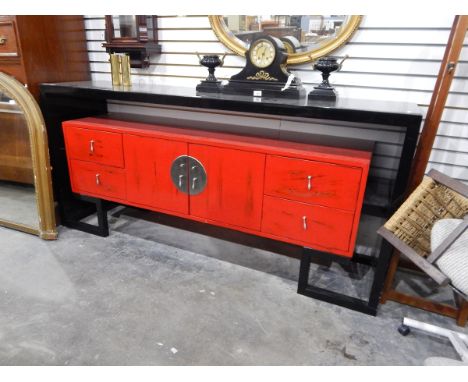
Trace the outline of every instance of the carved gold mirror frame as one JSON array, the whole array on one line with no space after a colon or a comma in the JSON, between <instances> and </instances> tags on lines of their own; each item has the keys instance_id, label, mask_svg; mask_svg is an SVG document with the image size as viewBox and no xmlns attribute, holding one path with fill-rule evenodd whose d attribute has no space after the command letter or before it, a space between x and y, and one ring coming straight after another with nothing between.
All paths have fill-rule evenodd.
<instances>
[{"instance_id":1,"label":"carved gold mirror frame","mask_svg":"<svg viewBox=\"0 0 468 382\"><path fill-rule=\"evenodd\" d=\"M42 114L37 103L29 91L27 91L23 85L11 76L0 72L0 89L16 102L23 112L28 128L30 141L32 162L34 175L34 184L36 192L36 202L39 221L37 227L33 227L19 223L5 220L0 220L0 226L6 227L37 235L43 239L52 240L57 238L57 234L55 217L50 165L47 134Z\"/></svg>"},{"instance_id":2,"label":"carved gold mirror frame","mask_svg":"<svg viewBox=\"0 0 468 382\"><path fill-rule=\"evenodd\" d=\"M288 54L287 65L295 65L310 62L327 55L347 42L358 27L362 19L362 16L356 15L351 15L349 21L346 25L345 25L336 38L325 43L316 49L304 52ZM210 15L209 19L212 29L220 41L228 48L235 53L244 57L248 47L230 31L223 19L223 15Z\"/></svg>"}]
</instances>

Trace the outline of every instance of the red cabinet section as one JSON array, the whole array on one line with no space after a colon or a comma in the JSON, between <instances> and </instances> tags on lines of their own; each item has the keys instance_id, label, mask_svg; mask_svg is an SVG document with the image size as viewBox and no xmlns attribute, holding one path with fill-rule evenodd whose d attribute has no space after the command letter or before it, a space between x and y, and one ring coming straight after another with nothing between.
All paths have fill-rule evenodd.
<instances>
[{"instance_id":1,"label":"red cabinet section","mask_svg":"<svg viewBox=\"0 0 468 382\"><path fill-rule=\"evenodd\" d=\"M302 243L306 246L317 246L325 250L332 250L348 251L353 223L354 214L350 212L278 198L265 196L263 210L262 232L269 233L281 237L290 242Z\"/></svg>"},{"instance_id":2,"label":"red cabinet section","mask_svg":"<svg viewBox=\"0 0 468 382\"><path fill-rule=\"evenodd\" d=\"M72 188L74 192L216 225L349 257L353 254L370 161L372 153L364 150L343 149L203 131L98 118L86 118L63 123Z\"/></svg>"},{"instance_id":3,"label":"red cabinet section","mask_svg":"<svg viewBox=\"0 0 468 382\"><path fill-rule=\"evenodd\" d=\"M223 222L237 226L260 230L263 193L263 186L265 155L259 153L201 145L191 145L189 147L189 155L197 159L203 164L207 177L207 182L204 191L196 195L190 195L190 213L195 216L209 220Z\"/></svg>"},{"instance_id":4,"label":"red cabinet section","mask_svg":"<svg viewBox=\"0 0 468 382\"><path fill-rule=\"evenodd\" d=\"M99 131L77 127L71 122L70 124L65 125L64 133L67 146L67 156L71 159L81 160L123 168L124 164L122 144L122 134Z\"/></svg>"},{"instance_id":5,"label":"red cabinet section","mask_svg":"<svg viewBox=\"0 0 468 382\"><path fill-rule=\"evenodd\" d=\"M183 142L144 137L129 134L124 136L124 145L125 159L127 174L127 197L130 202L137 203L164 210L188 214L188 194L180 191L173 185L170 174L171 166L176 158L187 153L187 143ZM187 179L183 179L185 185Z\"/></svg>"},{"instance_id":6,"label":"red cabinet section","mask_svg":"<svg viewBox=\"0 0 468 382\"><path fill-rule=\"evenodd\" d=\"M265 186L265 193L269 195L289 199L330 207L354 211L357 202L361 179L361 169L328 163L276 156L268 156L267 160Z\"/></svg>"},{"instance_id":7,"label":"red cabinet section","mask_svg":"<svg viewBox=\"0 0 468 382\"><path fill-rule=\"evenodd\" d=\"M70 166L71 182L73 190L78 193L101 197L110 197L115 199L126 200L125 182L125 173L122 169L91 163L75 160L70 160Z\"/></svg>"}]
</instances>

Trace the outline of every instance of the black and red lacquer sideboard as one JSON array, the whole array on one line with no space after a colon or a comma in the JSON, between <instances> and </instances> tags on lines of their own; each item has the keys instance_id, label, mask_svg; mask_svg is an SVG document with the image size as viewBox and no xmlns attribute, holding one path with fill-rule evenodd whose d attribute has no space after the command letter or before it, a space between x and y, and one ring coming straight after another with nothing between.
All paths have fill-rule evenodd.
<instances>
[{"instance_id":1,"label":"black and red lacquer sideboard","mask_svg":"<svg viewBox=\"0 0 468 382\"><path fill-rule=\"evenodd\" d=\"M209 233L211 227L257 238L262 243L282 243L302 251L298 292L370 314L376 313L392 249L366 226L369 219L386 219L399 204L406 185L422 117L418 109L408 104L343 99L333 102L309 103L305 100L256 99L249 97L218 95L199 96L191 89L172 87L134 86L130 89L114 88L108 83L81 82L57 84L42 84L41 89L41 104L47 124L56 200L62 224L104 236L109 233L105 203L116 203L173 217L181 222L196 222ZM330 261L367 264L372 270L373 276L367 299L347 295L309 284L310 261ZM302 122L301 130L290 134L280 129L259 129L223 122L223 114ZM175 115L170 124L165 117L115 114L110 106L114 102L166 108ZM220 123L202 122L198 119L178 124L177 113L183 111L212 114L220 113ZM389 143L385 146L371 139L353 139L353 129L367 131L381 129ZM395 170L378 169L389 146L397 163ZM331 130L327 138L309 132L307 124L319 123ZM80 220L97 211L98 224L96 228ZM345 140L332 130L342 123L341 131L350 130ZM379 179L378 173L391 172L390 180Z\"/></svg>"}]
</instances>

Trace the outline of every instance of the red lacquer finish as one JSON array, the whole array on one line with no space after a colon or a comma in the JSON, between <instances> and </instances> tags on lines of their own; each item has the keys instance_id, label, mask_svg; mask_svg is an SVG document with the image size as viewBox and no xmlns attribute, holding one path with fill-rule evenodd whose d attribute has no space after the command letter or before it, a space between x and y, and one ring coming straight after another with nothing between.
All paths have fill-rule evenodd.
<instances>
[{"instance_id":1,"label":"red lacquer finish","mask_svg":"<svg viewBox=\"0 0 468 382\"><path fill-rule=\"evenodd\" d=\"M211 132L96 118L85 119L63 122L72 188L74 192L216 225L349 257L353 255L359 220L371 156L371 151L343 149ZM207 175L206 187L198 194L188 195L189 181L185 192L178 190L171 178L170 171L174 160L182 155L193 157L201 163ZM94 145L90 154L90 140ZM187 180L191 169L187 168Z\"/></svg>"},{"instance_id":2,"label":"red lacquer finish","mask_svg":"<svg viewBox=\"0 0 468 382\"><path fill-rule=\"evenodd\" d=\"M265 155L251 152L200 145L189 145L189 155L199 160L203 165L207 174L207 184L205 189L201 194L190 196L190 213L195 216L216 221L225 222L237 226L259 230L261 222L261 214L263 194L263 186Z\"/></svg>"},{"instance_id":3,"label":"red lacquer finish","mask_svg":"<svg viewBox=\"0 0 468 382\"><path fill-rule=\"evenodd\" d=\"M361 169L321 162L274 156L268 156L267 160L265 186L265 193L269 195L294 200L330 207L354 211L357 200L361 178Z\"/></svg>"},{"instance_id":4,"label":"red lacquer finish","mask_svg":"<svg viewBox=\"0 0 468 382\"><path fill-rule=\"evenodd\" d=\"M265 195L263 211L262 232L264 232L284 237L287 241L303 243L308 246L318 246L324 249L333 251L337 250L347 252L349 246L354 214L351 212L298 202L267 196Z\"/></svg>"},{"instance_id":5,"label":"red lacquer finish","mask_svg":"<svg viewBox=\"0 0 468 382\"><path fill-rule=\"evenodd\" d=\"M173 211L188 214L188 194L181 192L173 185L170 175L170 169L173 161L178 157L187 153L187 143L181 142L137 136L128 134L124 136L124 143L125 159L127 174L127 197L130 202L138 203L168 211Z\"/></svg>"},{"instance_id":6,"label":"red lacquer finish","mask_svg":"<svg viewBox=\"0 0 468 382\"><path fill-rule=\"evenodd\" d=\"M70 160L71 172L70 170L72 187L75 192L89 195L122 199L126 199L125 182L125 174L124 170L113 167L80 161L74 160Z\"/></svg>"},{"instance_id":7,"label":"red lacquer finish","mask_svg":"<svg viewBox=\"0 0 468 382\"><path fill-rule=\"evenodd\" d=\"M69 158L103 164L123 168L124 166L122 142L122 134L106 132L80 128L75 126L71 123L66 125L64 131L65 139L67 142L67 154Z\"/></svg>"}]
</instances>

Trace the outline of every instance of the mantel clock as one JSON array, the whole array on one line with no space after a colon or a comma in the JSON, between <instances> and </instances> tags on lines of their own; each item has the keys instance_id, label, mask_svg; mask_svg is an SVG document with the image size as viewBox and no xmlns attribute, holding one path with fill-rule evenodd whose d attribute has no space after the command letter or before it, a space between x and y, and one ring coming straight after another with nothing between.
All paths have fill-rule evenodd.
<instances>
[{"instance_id":1,"label":"mantel clock","mask_svg":"<svg viewBox=\"0 0 468 382\"><path fill-rule=\"evenodd\" d=\"M231 77L228 84L222 87L222 93L249 95L256 97L276 97L299 98L305 95L305 90L301 83L300 79L286 69L287 51L282 41L275 37L265 34L258 34L252 41L249 48L246 53L246 63L242 71Z\"/></svg>"}]
</instances>

